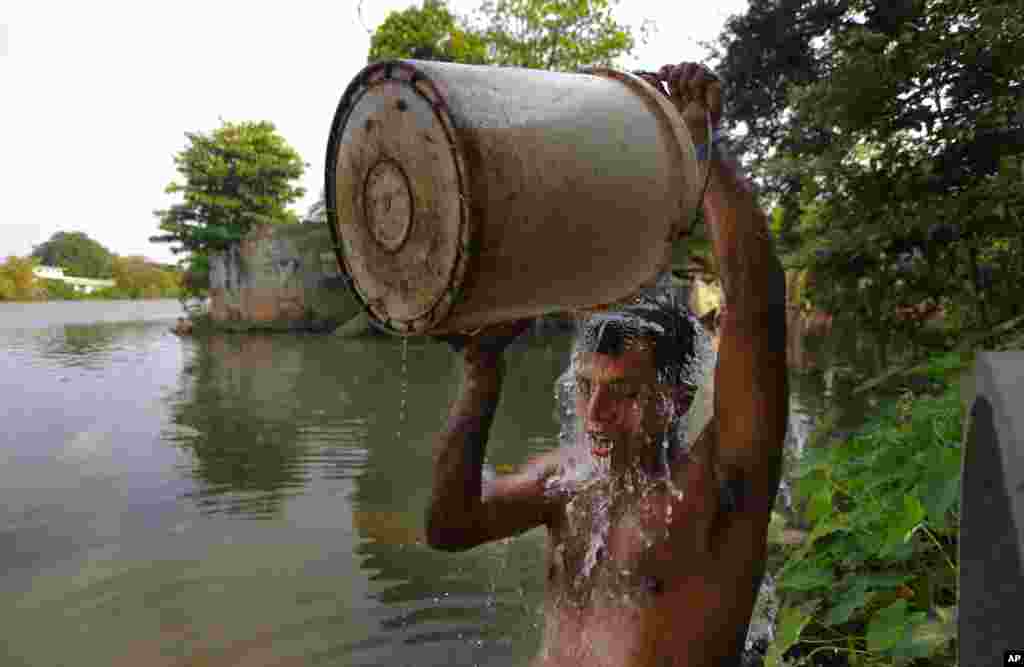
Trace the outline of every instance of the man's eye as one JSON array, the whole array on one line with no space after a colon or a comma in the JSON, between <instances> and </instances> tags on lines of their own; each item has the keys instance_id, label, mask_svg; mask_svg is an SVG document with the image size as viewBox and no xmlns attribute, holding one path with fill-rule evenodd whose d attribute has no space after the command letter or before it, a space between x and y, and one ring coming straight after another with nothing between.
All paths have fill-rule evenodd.
<instances>
[{"instance_id":1,"label":"man's eye","mask_svg":"<svg viewBox=\"0 0 1024 667\"><path fill-rule=\"evenodd\" d=\"M590 396L591 384L589 380L581 378L577 378L576 383L576 388L578 393L582 396Z\"/></svg>"}]
</instances>

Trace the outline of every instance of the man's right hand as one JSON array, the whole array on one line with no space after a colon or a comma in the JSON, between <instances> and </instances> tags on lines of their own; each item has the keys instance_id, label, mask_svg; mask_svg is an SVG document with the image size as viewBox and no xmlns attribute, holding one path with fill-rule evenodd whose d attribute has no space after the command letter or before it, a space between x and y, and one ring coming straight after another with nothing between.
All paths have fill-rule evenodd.
<instances>
[{"instance_id":1,"label":"man's right hand","mask_svg":"<svg viewBox=\"0 0 1024 667\"><path fill-rule=\"evenodd\" d=\"M435 337L439 340L446 341L454 351L462 354L468 365L490 367L501 357L505 349L517 338L531 326L533 319L524 319L489 326L469 334L452 334Z\"/></svg>"}]
</instances>

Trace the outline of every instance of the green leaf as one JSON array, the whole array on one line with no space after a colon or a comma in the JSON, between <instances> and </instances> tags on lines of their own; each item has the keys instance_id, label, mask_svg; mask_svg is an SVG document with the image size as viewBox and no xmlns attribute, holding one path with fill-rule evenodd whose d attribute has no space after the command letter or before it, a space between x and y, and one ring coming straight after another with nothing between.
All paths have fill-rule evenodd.
<instances>
[{"instance_id":1,"label":"green leaf","mask_svg":"<svg viewBox=\"0 0 1024 667\"><path fill-rule=\"evenodd\" d=\"M820 521L816 524L806 538L802 547L794 554L793 558L800 558L804 557L814 548L814 544L818 539L836 532L847 529L848 525L846 515L842 514L836 514Z\"/></svg>"},{"instance_id":2,"label":"green leaf","mask_svg":"<svg viewBox=\"0 0 1024 667\"><path fill-rule=\"evenodd\" d=\"M824 620L824 624L832 626L846 623L857 609L863 607L870 597L866 584L858 582L844 593L834 602L832 607L829 611Z\"/></svg>"},{"instance_id":3,"label":"green leaf","mask_svg":"<svg viewBox=\"0 0 1024 667\"><path fill-rule=\"evenodd\" d=\"M798 565L787 571L783 571L779 578L778 584L781 589L800 591L807 591L832 585L834 578L831 568L807 563L798 562Z\"/></svg>"},{"instance_id":4,"label":"green leaf","mask_svg":"<svg viewBox=\"0 0 1024 667\"><path fill-rule=\"evenodd\" d=\"M809 499L816 493L829 486L831 483L823 471L812 470L799 478L795 486L796 495L800 500Z\"/></svg>"},{"instance_id":5,"label":"green leaf","mask_svg":"<svg viewBox=\"0 0 1024 667\"><path fill-rule=\"evenodd\" d=\"M905 599L901 599L877 612L872 618L868 626L867 635L868 650L875 652L881 652L893 647L902 639L907 629L908 621L908 604Z\"/></svg>"},{"instance_id":6,"label":"green leaf","mask_svg":"<svg viewBox=\"0 0 1024 667\"><path fill-rule=\"evenodd\" d=\"M808 521L813 522L831 513L832 507L833 490L830 484L820 488L812 494L809 500L805 514Z\"/></svg>"},{"instance_id":7,"label":"green leaf","mask_svg":"<svg viewBox=\"0 0 1024 667\"><path fill-rule=\"evenodd\" d=\"M921 522L924 518L926 513L924 508L916 496L909 494L903 495L902 512L893 516L888 517L889 523L887 527L885 540L880 554L884 556L893 552L911 536L912 532Z\"/></svg>"},{"instance_id":8,"label":"green leaf","mask_svg":"<svg viewBox=\"0 0 1024 667\"><path fill-rule=\"evenodd\" d=\"M944 448L938 459L937 463L928 470L921 491L921 498L929 520L937 524L941 525L947 511L956 503L960 493L960 476L961 454L960 449Z\"/></svg>"},{"instance_id":9,"label":"green leaf","mask_svg":"<svg viewBox=\"0 0 1024 667\"><path fill-rule=\"evenodd\" d=\"M956 637L956 625L950 620L945 620L940 617L928 620L926 612L919 612L910 616L909 623L909 630L900 642L890 649L893 655L910 658L922 658L930 656L944 648L950 641Z\"/></svg>"},{"instance_id":10,"label":"green leaf","mask_svg":"<svg viewBox=\"0 0 1024 667\"><path fill-rule=\"evenodd\" d=\"M913 578L914 575L910 573L874 573L860 576L856 578L856 584L864 586L869 589L879 589L883 590L892 589L897 587Z\"/></svg>"}]
</instances>

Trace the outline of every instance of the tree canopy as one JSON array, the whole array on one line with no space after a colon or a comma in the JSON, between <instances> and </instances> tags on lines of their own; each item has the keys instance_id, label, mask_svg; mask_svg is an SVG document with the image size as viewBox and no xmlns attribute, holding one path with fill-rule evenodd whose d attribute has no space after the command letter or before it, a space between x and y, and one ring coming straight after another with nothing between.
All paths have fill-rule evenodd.
<instances>
[{"instance_id":1,"label":"tree canopy","mask_svg":"<svg viewBox=\"0 0 1024 667\"><path fill-rule=\"evenodd\" d=\"M30 255L43 265L62 267L67 275L86 278L108 279L112 276L113 264L113 254L105 247L82 232L61 232L54 233L49 240L35 247Z\"/></svg>"},{"instance_id":2,"label":"tree canopy","mask_svg":"<svg viewBox=\"0 0 1024 667\"><path fill-rule=\"evenodd\" d=\"M287 207L304 195L305 189L294 184L303 174L305 166L297 152L286 143L270 122L225 123L211 133L185 133L189 144L173 158L178 172L185 181L173 181L166 189L167 194L181 194L183 200L167 209L154 211L164 235L150 237L153 242L172 243L171 252L203 253L223 249L243 236L253 225L297 223L298 216Z\"/></svg>"},{"instance_id":3,"label":"tree canopy","mask_svg":"<svg viewBox=\"0 0 1024 667\"><path fill-rule=\"evenodd\" d=\"M612 16L612 8L617 4L616 0L486 0L479 11L486 23L484 34L487 41L493 48L492 62L501 65L553 70L570 71L589 65L609 65L620 56L629 54L635 46L635 40L629 28L617 22Z\"/></svg>"},{"instance_id":4,"label":"tree canopy","mask_svg":"<svg viewBox=\"0 0 1024 667\"><path fill-rule=\"evenodd\" d=\"M718 69L728 83L728 127L733 146L743 154L776 210L774 221L792 266L807 268L823 279L812 281L809 297L821 308L858 315L864 324L880 330L908 325L895 316L902 309L920 306L948 311L965 326L982 326L1020 312L1021 304L1009 287L1024 275L1022 157L1024 153L1024 52L1018 47L1024 34L1024 17L1001 0L752 0L748 13L730 18L713 49Z\"/></svg>"},{"instance_id":5,"label":"tree canopy","mask_svg":"<svg viewBox=\"0 0 1024 667\"><path fill-rule=\"evenodd\" d=\"M748 12L731 18L712 49L716 68L725 80L729 144L741 154L773 209L771 221L793 284L803 284L808 304L846 319L853 329L873 331L872 348L884 366L889 333L901 331L922 351L984 340L996 331L1020 326L1024 303L1015 289L1024 277L1024 96L1024 13L1003 0L751 0ZM867 436L832 447L809 447L799 467L811 472L795 486L814 528L804 545L793 552L777 580L781 594L780 629L765 664L780 665L782 656L846 655L864 665L916 664L938 667L955 665L955 622L949 622L956 594L956 565L940 573L932 557L956 549L956 533L946 520L957 491L960 452L948 445L960 436L959 397L954 389L945 405L930 407L915 424L908 421L909 406L887 407L887 431L872 424ZM925 329L925 315L942 313L941 326ZM902 509L888 517L869 506L894 507L897 498ZM912 434L922 446L917 452L896 434ZM921 531L935 542L924 547L914 537ZM883 593L877 583L889 578L892 590ZM825 420L821 442L831 433Z\"/></svg>"},{"instance_id":6,"label":"tree canopy","mask_svg":"<svg viewBox=\"0 0 1024 667\"><path fill-rule=\"evenodd\" d=\"M467 20L458 18L452 14L443 0L425 0L421 7L413 6L401 11L392 11L371 36L371 44L368 57L368 62L396 58L413 58L452 61L467 64L483 64L489 61L481 34L466 27Z\"/></svg>"},{"instance_id":7,"label":"tree canopy","mask_svg":"<svg viewBox=\"0 0 1024 667\"><path fill-rule=\"evenodd\" d=\"M154 298L164 296L176 296L182 281L180 272L172 270L151 262L145 258L140 256L115 257L113 273L117 292L130 298Z\"/></svg>"},{"instance_id":8,"label":"tree canopy","mask_svg":"<svg viewBox=\"0 0 1024 667\"><path fill-rule=\"evenodd\" d=\"M372 35L368 61L390 58L413 58L443 60L468 64L486 64L566 71L575 70L588 65L610 64L618 57L629 54L636 43L630 28L617 22L611 15L617 0L485 0L472 18L454 17L443 0L424 0L422 6L391 13Z\"/></svg>"}]
</instances>

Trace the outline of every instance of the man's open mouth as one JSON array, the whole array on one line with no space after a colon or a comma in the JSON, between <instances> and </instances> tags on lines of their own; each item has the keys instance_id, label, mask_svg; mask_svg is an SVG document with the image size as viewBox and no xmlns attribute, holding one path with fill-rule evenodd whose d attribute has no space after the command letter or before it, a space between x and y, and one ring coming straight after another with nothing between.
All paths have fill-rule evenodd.
<instances>
[{"instance_id":1,"label":"man's open mouth","mask_svg":"<svg viewBox=\"0 0 1024 667\"><path fill-rule=\"evenodd\" d=\"M614 446L614 441L611 439L600 435L588 434L590 442L592 454L595 456L603 458L608 457Z\"/></svg>"}]
</instances>

